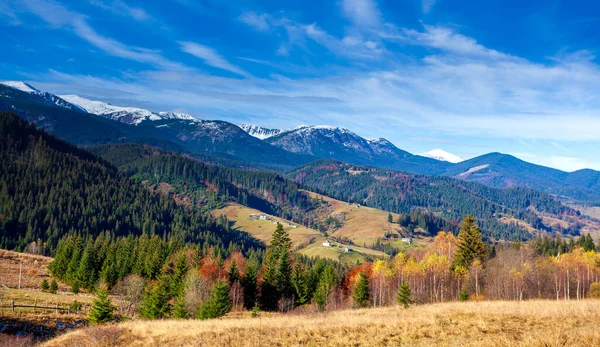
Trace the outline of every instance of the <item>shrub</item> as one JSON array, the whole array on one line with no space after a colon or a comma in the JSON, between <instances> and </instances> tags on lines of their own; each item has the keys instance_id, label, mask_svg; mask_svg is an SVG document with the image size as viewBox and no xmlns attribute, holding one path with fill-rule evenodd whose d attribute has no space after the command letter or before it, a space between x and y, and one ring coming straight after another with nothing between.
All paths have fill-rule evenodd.
<instances>
[{"instance_id":1,"label":"shrub","mask_svg":"<svg viewBox=\"0 0 600 347\"><path fill-rule=\"evenodd\" d=\"M49 284L47 279L44 279L41 284L41 291L44 292L48 291L49 289Z\"/></svg>"},{"instance_id":2,"label":"shrub","mask_svg":"<svg viewBox=\"0 0 600 347\"><path fill-rule=\"evenodd\" d=\"M49 292L53 294L57 294L56 293L58 289L58 285L55 279L52 279L52 280L49 287Z\"/></svg>"}]
</instances>

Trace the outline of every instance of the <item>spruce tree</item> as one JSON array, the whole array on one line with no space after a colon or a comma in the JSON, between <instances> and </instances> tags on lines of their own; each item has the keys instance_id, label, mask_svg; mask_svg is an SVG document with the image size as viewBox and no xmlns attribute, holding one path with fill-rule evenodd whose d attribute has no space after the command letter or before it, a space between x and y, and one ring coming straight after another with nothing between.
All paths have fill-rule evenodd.
<instances>
[{"instance_id":1,"label":"spruce tree","mask_svg":"<svg viewBox=\"0 0 600 347\"><path fill-rule=\"evenodd\" d=\"M360 273L358 282L354 290L353 295L355 303L358 307L368 307L370 299L369 286L369 281L367 275L363 273Z\"/></svg>"},{"instance_id":2,"label":"spruce tree","mask_svg":"<svg viewBox=\"0 0 600 347\"><path fill-rule=\"evenodd\" d=\"M407 283L400 285L399 289L398 290L397 302L405 308L406 308L410 307L408 306L413 303L412 298L412 293L410 288Z\"/></svg>"},{"instance_id":3,"label":"spruce tree","mask_svg":"<svg viewBox=\"0 0 600 347\"><path fill-rule=\"evenodd\" d=\"M211 319L220 317L228 313L232 309L232 304L230 295L229 290L229 286L224 281L218 281L215 285L211 296L204 304L201 308L200 317L202 319Z\"/></svg>"},{"instance_id":4,"label":"spruce tree","mask_svg":"<svg viewBox=\"0 0 600 347\"><path fill-rule=\"evenodd\" d=\"M239 272L235 259L231 259L231 261L228 272L228 277L229 285L231 286L240 279Z\"/></svg>"},{"instance_id":5,"label":"spruce tree","mask_svg":"<svg viewBox=\"0 0 600 347\"><path fill-rule=\"evenodd\" d=\"M259 264L255 261L249 261L247 265L247 269L245 275L241 280L241 284L243 291L244 303L244 307L249 310L256 306L257 302L257 279Z\"/></svg>"},{"instance_id":6,"label":"spruce tree","mask_svg":"<svg viewBox=\"0 0 600 347\"><path fill-rule=\"evenodd\" d=\"M49 292L53 294L57 294L56 293L58 289L58 285L56 280L54 279L52 279L52 280L49 287Z\"/></svg>"},{"instance_id":7,"label":"spruce tree","mask_svg":"<svg viewBox=\"0 0 600 347\"><path fill-rule=\"evenodd\" d=\"M173 310L173 317L179 319L185 319L189 318L189 314L185 303L184 296L185 295L181 294L177 297Z\"/></svg>"},{"instance_id":8,"label":"spruce tree","mask_svg":"<svg viewBox=\"0 0 600 347\"><path fill-rule=\"evenodd\" d=\"M150 285L147 287L146 292L142 301L140 311L140 317L148 319L158 319L168 317L171 311L171 306L169 303L170 298L168 285L166 281L160 280L154 288Z\"/></svg>"},{"instance_id":9,"label":"spruce tree","mask_svg":"<svg viewBox=\"0 0 600 347\"><path fill-rule=\"evenodd\" d=\"M76 280L72 283L71 291L73 294L78 294L80 291L79 282Z\"/></svg>"},{"instance_id":10,"label":"spruce tree","mask_svg":"<svg viewBox=\"0 0 600 347\"><path fill-rule=\"evenodd\" d=\"M333 290L335 283L335 274L334 270L332 266L327 266L322 272L314 294L313 299L319 311L321 311L325 309L329 298Z\"/></svg>"},{"instance_id":11,"label":"spruce tree","mask_svg":"<svg viewBox=\"0 0 600 347\"><path fill-rule=\"evenodd\" d=\"M461 224L461 228L457 240L457 249L454 256L453 269L458 266L462 266L468 269L474 260L478 259L483 263L486 259L486 248L481 236L480 230L473 216L468 214L463 220Z\"/></svg>"},{"instance_id":12,"label":"spruce tree","mask_svg":"<svg viewBox=\"0 0 600 347\"><path fill-rule=\"evenodd\" d=\"M290 256L291 242L289 235L283 228L283 224L278 224L271 241L267 249L263 266L263 282L261 286L261 307L266 310L276 310L278 302L282 295L289 295L291 292L290 278L291 274L291 260Z\"/></svg>"},{"instance_id":13,"label":"spruce tree","mask_svg":"<svg viewBox=\"0 0 600 347\"><path fill-rule=\"evenodd\" d=\"M97 297L94 301L90 309L88 316L88 322L93 325L112 321L114 318L113 314L114 308L108 296L108 292L103 289L99 289L97 293Z\"/></svg>"}]
</instances>

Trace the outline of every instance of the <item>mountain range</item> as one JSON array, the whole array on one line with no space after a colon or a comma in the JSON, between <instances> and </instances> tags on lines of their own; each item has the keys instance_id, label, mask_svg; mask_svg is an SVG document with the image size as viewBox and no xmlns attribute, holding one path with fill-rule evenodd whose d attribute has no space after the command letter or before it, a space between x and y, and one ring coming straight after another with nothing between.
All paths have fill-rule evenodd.
<instances>
[{"instance_id":1,"label":"mountain range","mask_svg":"<svg viewBox=\"0 0 600 347\"><path fill-rule=\"evenodd\" d=\"M528 187L570 199L589 202L600 201L600 172L587 169L570 173L529 163L507 154L491 153L463 161L450 153L440 150L429 151L422 156L412 154L395 146L384 138L373 140L366 139L347 129L328 126L303 126L287 130L261 127L253 125L240 125L218 120L200 120L187 113L171 112L157 112L135 107L121 107L75 95L56 95L40 91L27 83L16 81L0 82L0 110L9 110L62 138L77 145L91 145L129 142L147 144L199 157L205 160L238 167L268 169L283 172L322 158L406 172L414 174L447 176L461 180L478 182L493 187Z\"/></svg>"}]
</instances>

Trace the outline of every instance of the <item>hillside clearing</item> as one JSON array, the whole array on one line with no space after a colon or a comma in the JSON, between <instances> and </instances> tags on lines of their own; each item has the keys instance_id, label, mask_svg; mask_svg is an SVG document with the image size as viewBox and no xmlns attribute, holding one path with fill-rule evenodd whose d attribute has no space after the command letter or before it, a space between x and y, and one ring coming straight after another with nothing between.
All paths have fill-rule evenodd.
<instances>
[{"instance_id":1,"label":"hillside clearing","mask_svg":"<svg viewBox=\"0 0 600 347\"><path fill-rule=\"evenodd\" d=\"M380 251L362 247L349 245L330 240L333 244L329 247L325 247L321 244L327 239L323 237L314 238L314 242L305 246L298 250L299 253L310 257L320 257L326 259L337 260L349 264L353 264L365 262L367 260L367 256L374 258L382 258L389 257L388 255ZM349 252L344 252L345 247L352 250Z\"/></svg>"},{"instance_id":2,"label":"hillside clearing","mask_svg":"<svg viewBox=\"0 0 600 347\"><path fill-rule=\"evenodd\" d=\"M288 232L293 244L296 248L303 244L308 243L309 238L314 237L323 236L320 232L286 220L262 212L258 210L241 205L233 203L221 209L213 211L213 215L217 216L224 215L229 219L235 221L235 227L250 234L255 238L267 244L269 243L276 228L278 222L284 226L284 230ZM250 218L252 214L257 215L262 215L267 216L270 220L263 220Z\"/></svg>"},{"instance_id":3,"label":"hillside clearing","mask_svg":"<svg viewBox=\"0 0 600 347\"><path fill-rule=\"evenodd\" d=\"M340 311L323 314L292 315L255 318L234 318L205 321L131 321L120 324L88 328L71 332L45 343L44 347L105 345L118 346L333 346L397 346L401 345L422 346L583 346L600 345L600 331L596 328L600 322L600 301L530 301L526 302L485 302L449 303L415 306L407 310L396 307Z\"/></svg>"},{"instance_id":4,"label":"hillside clearing","mask_svg":"<svg viewBox=\"0 0 600 347\"><path fill-rule=\"evenodd\" d=\"M329 234L333 236L347 238L357 245L366 245L370 246L376 243L377 240L384 238L386 233L407 236L407 232L398 224L388 222L388 212L373 208L351 204L311 192L307 192L311 197L326 200L334 211L330 215L344 215L345 219L342 227ZM395 222L399 219L399 215L392 213L392 217Z\"/></svg>"}]
</instances>

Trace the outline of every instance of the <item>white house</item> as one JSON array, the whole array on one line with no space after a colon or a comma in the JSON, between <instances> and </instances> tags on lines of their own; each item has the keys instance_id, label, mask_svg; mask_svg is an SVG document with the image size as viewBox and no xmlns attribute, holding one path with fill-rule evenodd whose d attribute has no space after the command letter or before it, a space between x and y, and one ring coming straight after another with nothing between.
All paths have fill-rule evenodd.
<instances>
[{"instance_id":1,"label":"white house","mask_svg":"<svg viewBox=\"0 0 600 347\"><path fill-rule=\"evenodd\" d=\"M323 247L331 247L331 244L329 240L325 240L322 244Z\"/></svg>"},{"instance_id":2,"label":"white house","mask_svg":"<svg viewBox=\"0 0 600 347\"><path fill-rule=\"evenodd\" d=\"M413 239L411 238L403 238L400 240L404 243L412 244L413 243Z\"/></svg>"},{"instance_id":3,"label":"white house","mask_svg":"<svg viewBox=\"0 0 600 347\"><path fill-rule=\"evenodd\" d=\"M265 215L260 215L259 218L261 220L266 220L269 218Z\"/></svg>"}]
</instances>

